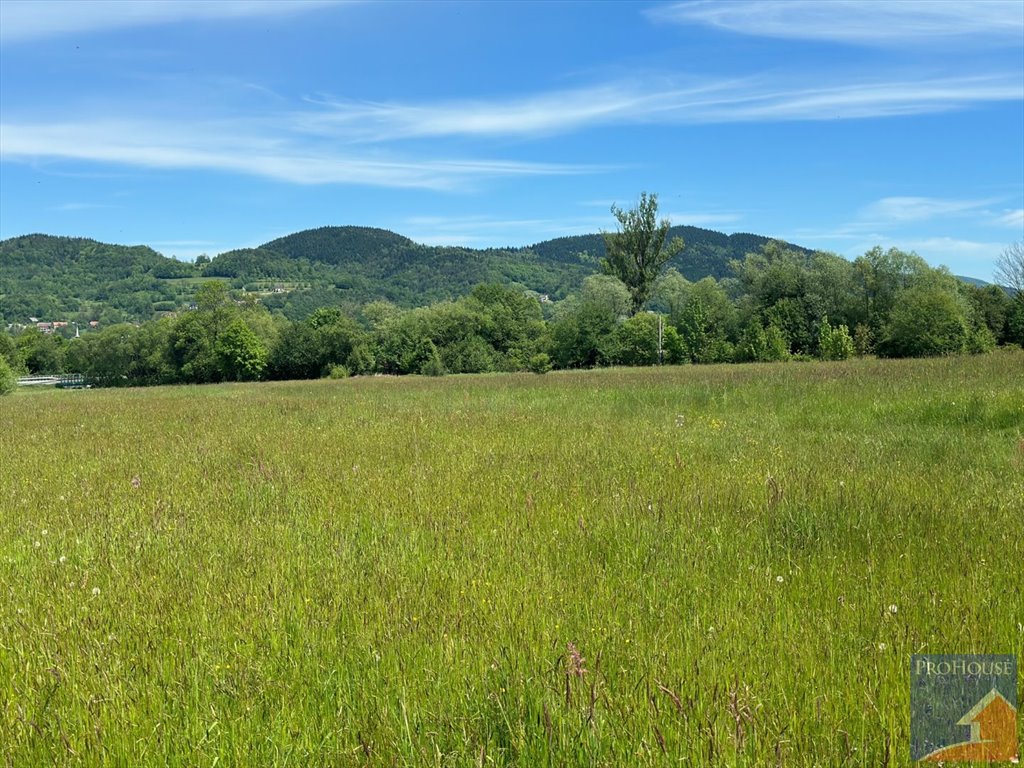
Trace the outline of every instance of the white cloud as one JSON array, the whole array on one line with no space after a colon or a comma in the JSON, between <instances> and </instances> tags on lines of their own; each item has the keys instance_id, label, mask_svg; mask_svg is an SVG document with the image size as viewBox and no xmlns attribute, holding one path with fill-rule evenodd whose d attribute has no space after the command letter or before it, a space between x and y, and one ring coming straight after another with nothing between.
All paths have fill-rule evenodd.
<instances>
[{"instance_id":1,"label":"white cloud","mask_svg":"<svg viewBox=\"0 0 1024 768\"><path fill-rule=\"evenodd\" d=\"M202 20L237 19L258 16L291 14L336 5L338 0L69 0L1 0L0 5L0 40L7 42L26 41L71 34L83 34L113 29Z\"/></svg>"},{"instance_id":2,"label":"white cloud","mask_svg":"<svg viewBox=\"0 0 1024 768\"><path fill-rule=\"evenodd\" d=\"M1020 229L1024 229L1024 209L1011 210L1006 211L997 218L997 222L1001 225Z\"/></svg>"},{"instance_id":3,"label":"white cloud","mask_svg":"<svg viewBox=\"0 0 1024 768\"><path fill-rule=\"evenodd\" d=\"M400 151L395 142L465 137L482 140L499 136L528 137L577 132L590 127L627 124L694 124L862 118L937 112L997 101L1020 101L1024 96L1024 75L1012 74L806 85L809 75L771 82L764 78L704 80L661 77L487 101L452 101L429 104L314 102L299 110L238 114L220 120L184 115L151 114L136 108L137 118L118 118L129 106L106 107L107 120L80 118L62 123L7 118L0 133L0 160L63 158L150 168L201 168L257 175L300 184L342 183L439 189L461 188L480 178L579 174L610 170L604 166L494 159L444 157L444 149L421 145ZM731 213L701 213L687 223L728 224Z\"/></svg>"},{"instance_id":4,"label":"white cloud","mask_svg":"<svg viewBox=\"0 0 1024 768\"><path fill-rule=\"evenodd\" d=\"M990 199L986 200L962 200L925 197L896 197L883 198L867 206L861 213L861 217L874 223L902 223L923 221L940 217L946 217L979 212L996 201Z\"/></svg>"},{"instance_id":5,"label":"white cloud","mask_svg":"<svg viewBox=\"0 0 1024 768\"><path fill-rule=\"evenodd\" d=\"M960 109L981 103L1024 100L1024 77L1018 72L941 78L908 77L900 79L821 82L815 74L815 85L809 84L808 75L770 81L764 78L731 79L678 82L671 78L613 83L567 91L545 93L517 99L409 104L378 104L314 101L315 108L290 115L295 131L340 138L355 143L442 136L529 136L565 133L600 125L657 123L664 124L688 124L832 120L836 118L866 118L925 114Z\"/></svg>"},{"instance_id":6,"label":"white cloud","mask_svg":"<svg viewBox=\"0 0 1024 768\"><path fill-rule=\"evenodd\" d=\"M884 247L894 246L907 251L914 251L932 264L946 264L955 272L966 269L973 265L989 266L1005 247L1004 243L972 241L945 236L914 239L908 239L890 243L882 243Z\"/></svg>"},{"instance_id":7,"label":"white cloud","mask_svg":"<svg viewBox=\"0 0 1024 768\"><path fill-rule=\"evenodd\" d=\"M870 46L901 46L934 42L944 44L958 40L976 41L988 44L1002 42L1019 47L1024 39L1024 14L1019 0L830 0L734 0L730 2L694 0L659 7L647 12L655 20L688 25L699 24L741 34L776 38L818 40Z\"/></svg>"},{"instance_id":8,"label":"white cloud","mask_svg":"<svg viewBox=\"0 0 1024 768\"><path fill-rule=\"evenodd\" d=\"M114 120L89 122L49 124L0 124L0 158L7 160L29 160L39 158L60 158L158 168L201 168L255 175L298 184L346 183L409 188L454 189L479 178L494 177L578 174L594 171L594 167L484 159L409 159L382 153L344 154L327 144L295 141L287 132L248 133L251 123L247 120L180 124Z\"/></svg>"}]
</instances>

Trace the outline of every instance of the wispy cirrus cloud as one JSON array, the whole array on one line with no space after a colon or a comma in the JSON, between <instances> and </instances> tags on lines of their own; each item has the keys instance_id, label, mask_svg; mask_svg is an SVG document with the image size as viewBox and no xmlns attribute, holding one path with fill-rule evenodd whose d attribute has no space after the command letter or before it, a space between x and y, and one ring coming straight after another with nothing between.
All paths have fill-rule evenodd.
<instances>
[{"instance_id":1,"label":"wispy cirrus cloud","mask_svg":"<svg viewBox=\"0 0 1024 768\"><path fill-rule=\"evenodd\" d=\"M327 142L301 142L281 128L253 132L250 120L177 123L105 120L46 124L0 124L0 156L5 160L30 160L38 158L58 158L156 168L218 170L265 177L298 184L359 184L401 188L456 189L483 177L562 175L592 172L596 167L475 158L437 159L416 159L383 152L343 153Z\"/></svg>"},{"instance_id":2,"label":"wispy cirrus cloud","mask_svg":"<svg viewBox=\"0 0 1024 768\"><path fill-rule=\"evenodd\" d=\"M969 223L974 226L1024 228L1024 209L998 209L993 207L998 203L1005 202L1006 198L955 199L949 198L903 196L893 196L879 199L862 208L855 220L846 225L847 230L864 232L872 229L890 231L894 228L912 226L935 220L958 220Z\"/></svg>"},{"instance_id":3,"label":"wispy cirrus cloud","mask_svg":"<svg viewBox=\"0 0 1024 768\"><path fill-rule=\"evenodd\" d=\"M368 103L318 99L296 108L277 103L272 111L241 110L223 119L164 114L133 118L82 118L65 122L8 119L0 128L0 160L55 158L119 164L127 167L205 169L257 175L299 184L365 184L393 187L456 189L484 178L580 174L609 170L609 166L450 156L443 139L468 138L482 142L499 136L532 139L613 125L694 124L831 120L837 118L873 118L941 112L995 102L1024 100L1024 74L1008 73L946 78L915 78L853 82L838 80L813 85L795 75L785 78L701 79L666 76L481 101L441 101L430 103ZM103 112L117 116L118 106ZM418 141L411 149L402 142Z\"/></svg>"},{"instance_id":4,"label":"wispy cirrus cloud","mask_svg":"<svg viewBox=\"0 0 1024 768\"><path fill-rule=\"evenodd\" d=\"M940 263L948 265L954 272L963 271L973 262L984 263L990 261L1005 248L1005 243L977 241L944 236L913 239L909 238L897 241L884 240L879 243L884 247L897 247L903 250L914 251L933 264Z\"/></svg>"},{"instance_id":5,"label":"wispy cirrus cloud","mask_svg":"<svg viewBox=\"0 0 1024 768\"><path fill-rule=\"evenodd\" d=\"M820 79L814 84L795 76L770 80L763 77L675 82L673 78L653 78L646 81L626 81L510 99L438 102L431 104L369 103L317 100L310 109L291 115L296 130L315 135L334 135L352 142L376 142L440 136L539 136L566 133L595 126L633 124L689 124L834 120L838 118L871 118L914 115L951 111L985 103L1024 100L1024 76L1017 72L955 77L858 80Z\"/></svg>"},{"instance_id":6,"label":"wispy cirrus cloud","mask_svg":"<svg viewBox=\"0 0 1024 768\"><path fill-rule=\"evenodd\" d=\"M1024 230L1024 208L1005 211L998 216L997 221L1000 225Z\"/></svg>"},{"instance_id":7,"label":"wispy cirrus cloud","mask_svg":"<svg viewBox=\"0 0 1024 768\"><path fill-rule=\"evenodd\" d=\"M689 25L702 25L744 35L790 39L816 40L868 46L886 47L958 41L1020 45L1024 37L1024 17L1019 0L830 0L736 0L726 3L703 0L689 0L651 9L647 15L654 20Z\"/></svg>"},{"instance_id":8,"label":"wispy cirrus cloud","mask_svg":"<svg viewBox=\"0 0 1024 768\"><path fill-rule=\"evenodd\" d=\"M181 0L9 0L0 1L0 40L10 43L74 34L81 34L117 29L191 21L239 19L298 13L338 5L338 0Z\"/></svg>"},{"instance_id":9,"label":"wispy cirrus cloud","mask_svg":"<svg viewBox=\"0 0 1024 768\"><path fill-rule=\"evenodd\" d=\"M848 258L854 258L877 246L887 249L893 247L905 251L912 251L923 257L933 265L944 264L957 274L966 274L989 280L989 275L978 266L990 262L1006 245L996 241L971 239L943 235L927 236L912 232L882 232L867 228L859 223L841 225L833 229L814 230L796 229L789 233L787 238L794 242L806 244L822 243L825 248L832 247Z\"/></svg>"},{"instance_id":10,"label":"wispy cirrus cloud","mask_svg":"<svg viewBox=\"0 0 1024 768\"><path fill-rule=\"evenodd\" d=\"M881 223L901 224L911 222L919 222L941 217L983 213L986 207L995 203L998 199L947 199L930 197L894 196L880 199L866 206L861 212L861 218L874 224Z\"/></svg>"}]
</instances>

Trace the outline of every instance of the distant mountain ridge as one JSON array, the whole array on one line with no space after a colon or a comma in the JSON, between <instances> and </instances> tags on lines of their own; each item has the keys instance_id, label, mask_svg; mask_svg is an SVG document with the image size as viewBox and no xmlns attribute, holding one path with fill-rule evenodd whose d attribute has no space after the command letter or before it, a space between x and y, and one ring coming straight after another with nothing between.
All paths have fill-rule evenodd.
<instances>
[{"instance_id":1,"label":"distant mountain ridge","mask_svg":"<svg viewBox=\"0 0 1024 768\"><path fill-rule=\"evenodd\" d=\"M733 259L742 259L747 253L758 252L764 244L771 242L773 238L747 233L737 233L730 235L697 227L681 225L670 228L669 238L681 237L685 244L684 251L670 262L670 266L674 267L689 280L694 281L710 276L719 279L729 276L729 262ZM535 244L528 248L543 258L559 261L572 260L578 253L586 253L599 260L605 256L605 244L601 233L556 238ZM808 255L814 251L797 245L786 243L789 248Z\"/></svg>"},{"instance_id":2,"label":"distant mountain ridge","mask_svg":"<svg viewBox=\"0 0 1024 768\"><path fill-rule=\"evenodd\" d=\"M72 320L137 321L188 306L199 284L208 279L224 279L233 288L257 294L268 308L293 319L306 316L320 306L335 305L352 308L380 298L408 307L466 295L477 284L489 282L508 284L559 299L578 289L585 277L599 271L605 244L600 234L559 237L526 247L477 249L454 246L427 246L388 230L357 226L327 226L282 236L256 248L238 249L219 254L206 263L192 264L165 257L148 247L105 244L93 240L35 234L0 241L0 321L26 323L29 317ZM746 233L729 235L697 227L675 226L669 235L683 237L686 249L669 264L691 280L728 277L730 261L757 251L772 238ZM809 254L813 251L790 243L792 249Z\"/></svg>"}]
</instances>

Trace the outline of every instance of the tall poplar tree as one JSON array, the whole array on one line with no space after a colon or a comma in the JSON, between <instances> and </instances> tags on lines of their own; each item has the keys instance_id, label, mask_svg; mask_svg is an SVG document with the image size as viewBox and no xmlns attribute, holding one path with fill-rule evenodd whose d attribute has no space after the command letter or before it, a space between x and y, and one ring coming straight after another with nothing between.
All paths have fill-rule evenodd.
<instances>
[{"instance_id":1,"label":"tall poplar tree","mask_svg":"<svg viewBox=\"0 0 1024 768\"><path fill-rule=\"evenodd\" d=\"M629 290L631 298L631 315L639 312L649 299L658 278L669 260L682 251L684 244L682 238L677 237L667 242L670 223L667 219L657 220L657 195L643 192L636 208L624 211L613 204L611 211L619 222L619 231L612 233L602 233L605 241L606 253L602 266L604 272L621 280Z\"/></svg>"}]
</instances>

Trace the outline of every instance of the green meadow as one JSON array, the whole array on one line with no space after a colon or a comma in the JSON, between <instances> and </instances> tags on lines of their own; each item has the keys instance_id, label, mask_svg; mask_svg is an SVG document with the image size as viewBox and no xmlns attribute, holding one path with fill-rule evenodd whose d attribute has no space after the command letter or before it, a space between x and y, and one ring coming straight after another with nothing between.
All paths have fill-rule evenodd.
<instances>
[{"instance_id":1,"label":"green meadow","mask_svg":"<svg viewBox=\"0 0 1024 768\"><path fill-rule=\"evenodd\" d=\"M909 759L909 658L912 653L1024 653L1024 351L926 360L697 366L431 378L397 377L119 390L19 392L0 401L0 755L2 766L360 766L901 765Z\"/></svg>"}]
</instances>

